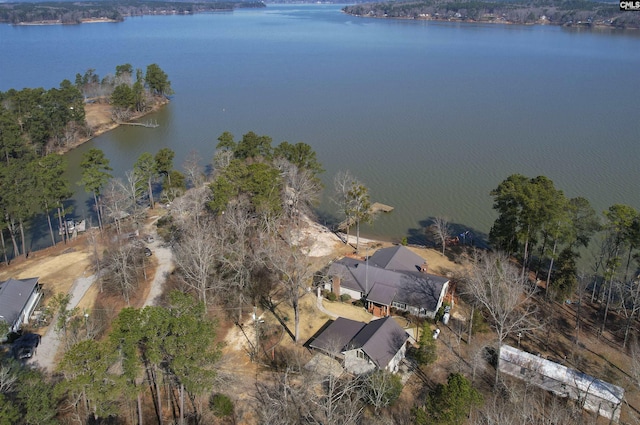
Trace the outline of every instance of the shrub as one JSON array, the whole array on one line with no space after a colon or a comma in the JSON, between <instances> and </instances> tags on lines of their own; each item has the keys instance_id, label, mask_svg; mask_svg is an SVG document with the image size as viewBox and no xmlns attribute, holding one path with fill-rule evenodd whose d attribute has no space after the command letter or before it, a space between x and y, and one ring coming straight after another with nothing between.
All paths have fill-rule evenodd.
<instances>
[{"instance_id":1,"label":"shrub","mask_svg":"<svg viewBox=\"0 0 640 425\"><path fill-rule=\"evenodd\" d=\"M345 302L349 302L351 300L351 296L348 294L343 294L341 295L340 296L340 301L344 303Z\"/></svg>"},{"instance_id":2,"label":"shrub","mask_svg":"<svg viewBox=\"0 0 640 425\"><path fill-rule=\"evenodd\" d=\"M408 245L408 240L406 236L401 239L401 245L406 246Z\"/></svg>"},{"instance_id":3,"label":"shrub","mask_svg":"<svg viewBox=\"0 0 640 425\"><path fill-rule=\"evenodd\" d=\"M214 393L211 397L209 401L209 406L213 413L218 417L226 417L232 415L234 409L232 400L227 396L223 394L219 393Z\"/></svg>"},{"instance_id":4,"label":"shrub","mask_svg":"<svg viewBox=\"0 0 640 425\"><path fill-rule=\"evenodd\" d=\"M445 307L450 306L450 303L448 302L443 302L442 306L438 309L434 318L434 322L437 323L441 320L444 315L444 313Z\"/></svg>"},{"instance_id":5,"label":"shrub","mask_svg":"<svg viewBox=\"0 0 640 425\"><path fill-rule=\"evenodd\" d=\"M437 349L435 340L433 339L432 332L431 328L426 321L425 321L422 327L421 332L419 338L419 346L416 352L415 358L419 365L429 365L437 360Z\"/></svg>"},{"instance_id":6,"label":"shrub","mask_svg":"<svg viewBox=\"0 0 640 425\"><path fill-rule=\"evenodd\" d=\"M326 296L326 298L330 301L336 301L337 299L337 295L335 293L331 292L329 292Z\"/></svg>"},{"instance_id":7,"label":"shrub","mask_svg":"<svg viewBox=\"0 0 640 425\"><path fill-rule=\"evenodd\" d=\"M487 322L480 309L476 308L473 312L472 321L472 334L483 333L489 331L489 326Z\"/></svg>"},{"instance_id":8,"label":"shrub","mask_svg":"<svg viewBox=\"0 0 640 425\"><path fill-rule=\"evenodd\" d=\"M354 302L353 305L357 307L362 307L363 309L365 305L363 300L358 300Z\"/></svg>"}]
</instances>

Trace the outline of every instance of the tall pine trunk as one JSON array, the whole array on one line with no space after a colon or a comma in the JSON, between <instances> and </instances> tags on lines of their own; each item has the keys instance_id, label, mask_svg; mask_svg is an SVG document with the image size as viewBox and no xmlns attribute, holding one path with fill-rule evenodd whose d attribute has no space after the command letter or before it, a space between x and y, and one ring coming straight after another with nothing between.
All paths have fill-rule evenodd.
<instances>
[{"instance_id":1,"label":"tall pine trunk","mask_svg":"<svg viewBox=\"0 0 640 425\"><path fill-rule=\"evenodd\" d=\"M0 228L0 239L2 246L2 250L3 254L4 262L8 267L9 264L6 250L6 246L4 236L4 229L2 228Z\"/></svg>"},{"instance_id":2,"label":"tall pine trunk","mask_svg":"<svg viewBox=\"0 0 640 425\"><path fill-rule=\"evenodd\" d=\"M16 238L15 237L15 232L16 230L14 222L12 218L7 224L7 229L9 230L12 243L13 247L13 258L17 258L20 254Z\"/></svg>"},{"instance_id":3,"label":"tall pine trunk","mask_svg":"<svg viewBox=\"0 0 640 425\"><path fill-rule=\"evenodd\" d=\"M525 242L523 258L522 263L522 277L524 280L527 266L528 254L529 243L529 239L528 236ZM528 282L528 277L527 280Z\"/></svg>"},{"instance_id":4,"label":"tall pine trunk","mask_svg":"<svg viewBox=\"0 0 640 425\"><path fill-rule=\"evenodd\" d=\"M68 239L68 235L66 229L65 223L63 223L62 215L62 211L60 206L57 207L57 211L59 226L59 230L61 234L63 242L66 244Z\"/></svg>"},{"instance_id":5,"label":"tall pine trunk","mask_svg":"<svg viewBox=\"0 0 640 425\"><path fill-rule=\"evenodd\" d=\"M52 246L56 246L56 241L54 235L49 208L48 209L48 204L45 200L45 213L47 217L49 230L52 242Z\"/></svg>"},{"instance_id":6,"label":"tall pine trunk","mask_svg":"<svg viewBox=\"0 0 640 425\"><path fill-rule=\"evenodd\" d=\"M557 247L557 238L554 242L549 268L548 270L546 284L545 299L549 300L549 294L550 284L551 274L553 269L555 256Z\"/></svg>"},{"instance_id":7,"label":"tall pine trunk","mask_svg":"<svg viewBox=\"0 0 640 425\"><path fill-rule=\"evenodd\" d=\"M154 201L152 187L152 182L150 178L148 181L148 191L150 203L150 208L153 209L154 209Z\"/></svg>"},{"instance_id":8,"label":"tall pine trunk","mask_svg":"<svg viewBox=\"0 0 640 425\"><path fill-rule=\"evenodd\" d=\"M625 329L623 344L623 348L626 348L631 327L634 319L635 313L637 310L637 305L640 295L640 282L636 286L636 294L634 298L633 297L633 302L632 306L631 313L627 319Z\"/></svg>"},{"instance_id":9,"label":"tall pine trunk","mask_svg":"<svg viewBox=\"0 0 640 425\"><path fill-rule=\"evenodd\" d=\"M28 254L28 253L26 250L26 243L25 239L24 230L23 220L21 218L19 221L19 228L21 236L22 247L25 258L27 258Z\"/></svg>"},{"instance_id":10,"label":"tall pine trunk","mask_svg":"<svg viewBox=\"0 0 640 425\"><path fill-rule=\"evenodd\" d=\"M101 231L103 229L102 225L102 221L101 212L100 206L98 201L98 197L95 191L93 191L94 203L96 210L98 220L99 228Z\"/></svg>"}]
</instances>

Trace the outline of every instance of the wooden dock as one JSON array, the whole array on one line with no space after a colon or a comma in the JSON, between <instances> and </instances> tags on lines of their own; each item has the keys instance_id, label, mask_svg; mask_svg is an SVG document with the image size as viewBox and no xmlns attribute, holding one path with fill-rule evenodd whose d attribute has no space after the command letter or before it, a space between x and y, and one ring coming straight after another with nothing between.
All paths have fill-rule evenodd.
<instances>
[{"instance_id":1,"label":"wooden dock","mask_svg":"<svg viewBox=\"0 0 640 425\"><path fill-rule=\"evenodd\" d=\"M159 124L154 120L150 120L145 123L133 122L122 122L118 124L123 125L139 126L147 128L155 128L159 127Z\"/></svg>"},{"instance_id":2,"label":"wooden dock","mask_svg":"<svg viewBox=\"0 0 640 425\"><path fill-rule=\"evenodd\" d=\"M370 206L369 210L369 214L373 215L381 212L388 213L394 210L394 207L384 204L376 202ZM336 229L341 231L347 229L345 228L350 227L355 224L355 220L352 219L348 220L346 219L339 223Z\"/></svg>"},{"instance_id":3,"label":"wooden dock","mask_svg":"<svg viewBox=\"0 0 640 425\"><path fill-rule=\"evenodd\" d=\"M388 213L392 211L393 211L394 207L390 206L377 202L371 205L370 209L370 213L374 214L380 212Z\"/></svg>"}]
</instances>

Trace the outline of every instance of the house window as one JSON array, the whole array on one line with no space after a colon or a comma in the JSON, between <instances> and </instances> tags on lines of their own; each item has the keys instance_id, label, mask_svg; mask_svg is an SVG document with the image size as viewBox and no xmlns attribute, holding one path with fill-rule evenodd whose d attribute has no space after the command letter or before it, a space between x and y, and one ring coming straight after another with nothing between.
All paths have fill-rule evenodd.
<instances>
[{"instance_id":1,"label":"house window","mask_svg":"<svg viewBox=\"0 0 640 425\"><path fill-rule=\"evenodd\" d=\"M406 310L406 304L404 303L394 302L393 301L392 306L399 309Z\"/></svg>"},{"instance_id":2,"label":"house window","mask_svg":"<svg viewBox=\"0 0 640 425\"><path fill-rule=\"evenodd\" d=\"M366 360L366 356L364 352L362 350L358 350L357 353L357 358L361 359Z\"/></svg>"}]
</instances>

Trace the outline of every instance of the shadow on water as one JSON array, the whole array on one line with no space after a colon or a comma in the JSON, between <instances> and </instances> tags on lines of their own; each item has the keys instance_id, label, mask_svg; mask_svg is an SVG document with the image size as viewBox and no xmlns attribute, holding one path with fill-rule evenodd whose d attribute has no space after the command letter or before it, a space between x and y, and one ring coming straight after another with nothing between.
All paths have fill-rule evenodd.
<instances>
[{"instance_id":1,"label":"shadow on water","mask_svg":"<svg viewBox=\"0 0 640 425\"><path fill-rule=\"evenodd\" d=\"M25 225L24 231L25 235L25 246L27 253L29 253L47 248L53 245L50 232L48 220L44 213L39 213L32 217ZM64 202L64 207L67 212L64 219L78 221L87 219L91 221L93 217L86 217L75 213L77 210L75 200L69 200ZM59 223L57 214L57 210L52 210L50 213L51 224L56 244L62 242L63 238L59 233ZM8 258L12 259L16 258L10 237L5 230L4 234L7 254ZM16 237L19 250L22 250L22 243L19 232ZM87 206L86 210L90 210L94 207L92 199L91 202L87 201Z\"/></svg>"},{"instance_id":2,"label":"shadow on water","mask_svg":"<svg viewBox=\"0 0 640 425\"><path fill-rule=\"evenodd\" d=\"M313 212L316 218L316 222L323 225L333 231L336 229L341 220L334 214L325 210L315 210Z\"/></svg>"},{"instance_id":3,"label":"shadow on water","mask_svg":"<svg viewBox=\"0 0 640 425\"><path fill-rule=\"evenodd\" d=\"M460 223L449 223L450 233L450 239L454 240L457 245L476 247L484 249L489 249L488 238L487 234L471 227ZM440 243L427 229L434 224L435 217L429 217L426 219L419 221L419 228L408 228L407 237L407 243L414 245L420 245L432 248L440 247Z\"/></svg>"}]
</instances>

